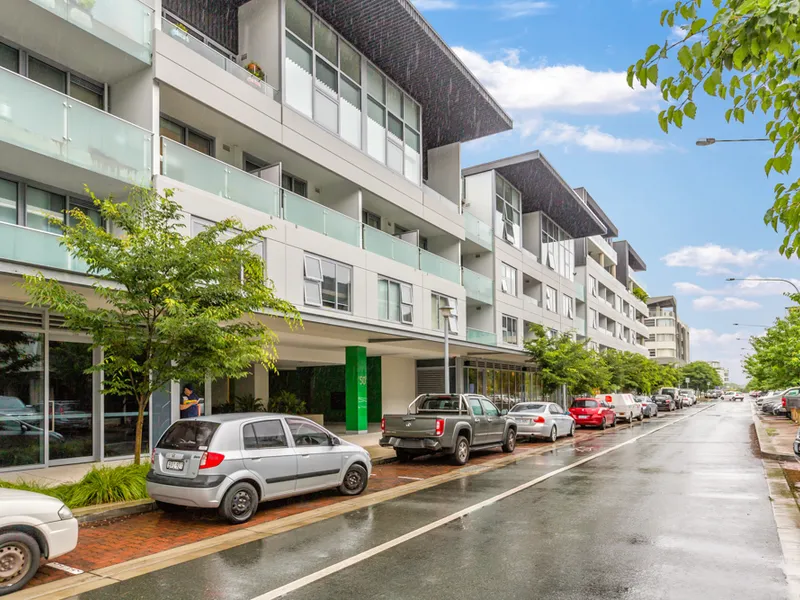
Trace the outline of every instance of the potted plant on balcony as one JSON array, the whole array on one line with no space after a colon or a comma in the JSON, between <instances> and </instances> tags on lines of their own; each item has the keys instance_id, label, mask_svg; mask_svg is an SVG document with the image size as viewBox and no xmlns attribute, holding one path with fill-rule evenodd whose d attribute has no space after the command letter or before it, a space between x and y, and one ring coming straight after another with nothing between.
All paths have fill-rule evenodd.
<instances>
[{"instance_id":1,"label":"potted plant on balcony","mask_svg":"<svg viewBox=\"0 0 800 600\"><path fill-rule=\"evenodd\" d=\"M255 62L251 62L246 65L246 69L252 76L247 78L249 83L255 83L259 87L261 87L261 83L265 81L265 74L259 64Z\"/></svg>"},{"instance_id":2,"label":"potted plant on balcony","mask_svg":"<svg viewBox=\"0 0 800 600\"><path fill-rule=\"evenodd\" d=\"M71 21L80 26L87 28L92 28L92 17L91 12L96 3L96 0L69 0L69 4L72 5L69 16Z\"/></svg>"},{"instance_id":3,"label":"potted plant on balcony","mask_svg":"<svg viewBox=\"0 0 800 600\"><path fill-rule=\"evenodd\" d=\"M189 37L188 28L182 23L174 23L170 31L170 35L175 38L181 40L185 42L189 42Z\"/></svg>"}]
</instances>

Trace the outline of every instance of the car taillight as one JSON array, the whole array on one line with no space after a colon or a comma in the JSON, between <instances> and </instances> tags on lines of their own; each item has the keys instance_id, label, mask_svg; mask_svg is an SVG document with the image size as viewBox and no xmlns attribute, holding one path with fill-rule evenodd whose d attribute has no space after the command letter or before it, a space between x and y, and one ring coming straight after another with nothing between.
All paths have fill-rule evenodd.
<instances>
[{"instance_id":1,"label":"car taillight","mask_svg":"<svg viewBox=\"0 0 800 600\"><path fill-rule=\"evenodd\" d=\"M535 424L536 423L545 423L545 418L541 416L539 416L534 419Z\"/></svg>"},{"instance_id":2,"label":"car taillight","mask_svg":"<svg viewBox=\"0 0 800 600\"><path fill-rule=\"evenodd\" d=\"M436 419L435 426L435 436L439 436L443 435L444 431L444 419Z\"/></svg>"},{"instance_id":3,"label":"car taillight","mask_svg":"<svg viewBox=\"0 0 800 600\"><path fill-rule=\"evenodd\" d=\"M385 418L382 418L381 421L381 432L385 432Z\"/></svg>"},{"instance_id":4,"label":"car taillight","mask_svg":"<svg viewBox=\"0 0 800 600\"><path fill-rule=\"evenodd\" d=\"M787 404L787 401L785 397L783 398L782 399L782 407L784 407L785 408Z\"/></svg>"},{"instance_id":5,"label":"car taillight","mask_svg":"<svg viewBox=\"0 0 800 600\"><path fill-rule=\"evenodd\" d=\"M199 468L202 469L212 468L217 466L221 464L225 458L223 454L211 452L205 452L202 457L200 463Z\"/></svg>"},{"instance_id":6,"label":"car taillight","mask_svg":"<svg viewBox=\"0 0 800 600\"><path fill-rule=\"evenodd\" d=\"M154 448L151 452L151 464L154 464L155 462L155 450Z\"/></svg>"}]
</instances>

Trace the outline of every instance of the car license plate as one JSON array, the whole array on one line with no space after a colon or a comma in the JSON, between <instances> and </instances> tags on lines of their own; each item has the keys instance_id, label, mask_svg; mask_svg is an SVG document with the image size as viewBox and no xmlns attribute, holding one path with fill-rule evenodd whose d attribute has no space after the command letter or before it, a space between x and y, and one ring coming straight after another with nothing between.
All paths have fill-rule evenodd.
<instances>
[{"instance_id":1,"label":"car license plate","mask_svg":"<svg viewBox=\"0 0 800 600\"><path fill-rule=\"evenodd\" d=\"M166 469L176 471L182 471L184 467L184 462L175 460L168 460L166 463Z\"/></svg>"},{"instance_id":2,"label":"car license plate","mask_svg":"<svg viewBox=\"0 0 800 600\"><path fill-rule=\"evenodd\" d=\"M519 419L519 424L527 424L525 425L531 424L531 420L529 419Z\"/></svg>"},{"instance_id":3,"label":"car license plate","mask_svg":"<svg viewBox=\"0 0 800 600\"><path fill-rule=\"evenodd\" d=\"M588 415L578 415L579 420L580 419L584 419L588 418Z\"/></svg>"}]
</instances>

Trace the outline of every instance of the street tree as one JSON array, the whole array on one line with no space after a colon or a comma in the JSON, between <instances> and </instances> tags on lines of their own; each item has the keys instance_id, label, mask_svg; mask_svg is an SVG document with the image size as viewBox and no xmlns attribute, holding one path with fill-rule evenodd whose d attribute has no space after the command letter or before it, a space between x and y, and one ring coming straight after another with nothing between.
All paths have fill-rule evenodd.
<instances>
[{"instance_id":1,"label":"street tree","mask_svg":"<svg viewBox=\"0 0 800 600\"><path fill-rule=\"evenodd\" d=\"M683 366L680 370L681 386L686 385L691 389L702 391L706 391L722 385L722 380L717 371L706 362L702 361L696 361Z\"/></svg>"},{"instance_id":2,"label":"street tree","mask_svg":"<svg viewBox=\"0 0 800 600\"><path fill-rule=\"evenodd\" d=\"M768 176L772 170L785 177L774 186L774 203L763 219L776 230L781 226L785 232L780 252L789 258L800 250L800 179L792 181L789 175L794 150L800 135L800 64L797 57L800 38L800 2L793 0L678 0L672 8L661 12L660 24L680 33L679 39L649 46L641 59L628 69L629 86L660 86L661 96L670 105L658 115L659 124L666 133L672 125L681 129L684 118L694 119L698 111L695 97L700 94L722 99L726 104L725 120L742 123L760 113L766 116L765 135L773 145L773 156L766 161L765 170Z\"/></svg>"},{"instance_id":3,"label":"street tree","mask_svg":"<svg viewBox=\"0 0 800 600\"><path fill-rule=\"evenodd\" d=\"M126 202L98 198L87 190L109 228L97 225L79 209L70 210L68 224L62 224L62 243L72 255L88 264L88 273L93 279L92 292L86 296L40 274L26 276L22 285L29 295L29 303L64 315L66 328L90 334L94 347L103 349L103 361L89 370L104 372L103 393L135 398L138 408L135 433L134 462L140 464L144 414L151 395L171 381L245 376L254 362L273 370L277 356L276 335L256 312L281 317L294 326L299 318L295 307L275 295L273 283L265 277L264 259L251 251L267 228L245 229L237 219L226 219L191 237L185 234L180 209L170 189L161 194L152 188L132 188Z\"/></svg>"},{"instance_id":4,"label":"street tree","mask_svg":"<svg viewBox=\"0 0 800 600\"><path fill-rule=\"evenodd\" d=\"M538 324L532 324L531 329L533 336L525 342L525 348L530 357L529 361L533 364L544 393L549 395L564 385L574 394L580 395L594 393L607 387L609 372L597 352L587 348L585 342L575 340L567 333L548 335L544 327Z\"/></svg>"},{"instance_id":5,"label":"street tree","mask_svg":"<svg viewBox=\"0 0 800 600\"><path fill-rule=\"evenodd\" d=\"M750 341L753 351L745 358L743 365L745 372L750 376L752 385L757 389L781 389L796 385L800 378L800 311L790 310L785 317L777 319L774 325L765 331L764 335L751 337ZM796 302L800 302L800 295L794 294L791 298Z\"/></svg>"}]
</instances>

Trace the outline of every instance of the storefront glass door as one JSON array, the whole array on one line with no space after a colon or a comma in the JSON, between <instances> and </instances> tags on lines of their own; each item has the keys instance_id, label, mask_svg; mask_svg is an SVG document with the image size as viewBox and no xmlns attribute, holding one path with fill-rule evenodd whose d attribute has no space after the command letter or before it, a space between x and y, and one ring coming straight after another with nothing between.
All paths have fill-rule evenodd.
<instances>
[{"instance_id":1,"label":"storefront glass door","mask_svg":"<svg viewBox=\"0 0 800 600\"><path fill-rule=\"evenodd\" d=\"M49 353L49 406L47 424L50 461L68 461L82 459L91 459L94 455L93 430L94 422L94 393L91 374L86 372L92 365L92 350L89 343L58 341L51 340L48 347Z\"/></svg>"}]
</instances>

